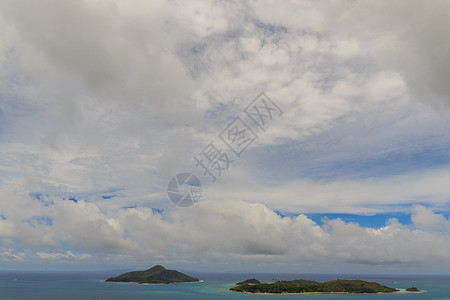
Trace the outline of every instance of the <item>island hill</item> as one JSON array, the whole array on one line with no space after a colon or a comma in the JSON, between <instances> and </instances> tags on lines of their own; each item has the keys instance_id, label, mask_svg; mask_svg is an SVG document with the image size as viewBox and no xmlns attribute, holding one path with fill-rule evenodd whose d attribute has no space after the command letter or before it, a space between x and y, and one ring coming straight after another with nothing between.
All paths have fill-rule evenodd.
<instances>
[{"instance_id":1,"label":"island hill","mask_svg":"<svg viewBox=\"0 0 450 300\"><path fill-rule=\"evenodd\" d=\"M116 277L113 277L106 279L106 282L123 282L143 284L169 284L174 283L193 282L197 282L200 280L182 273L175 270L168 270L161 265L157 265L145 271L134 271L125 273Z\"/></svg>"},{"instance_id":2,"label":"island hill","mask_svg":"<svg viewBox=\"0 0 450 300\"><path fill-rule=\"evenodd\" d=\"M272 283L260 283L255 279L250 279L236 284L238 285L229 289L232 291L247 293L281 294L314 293L353 293L357 294L364 293L391 293L399 291L390 287L384 286L374 282L369 282L361 280L335 280L321 283L314 281L301 279L289 281L279 281Z\"/></svg>"}]
</instances>

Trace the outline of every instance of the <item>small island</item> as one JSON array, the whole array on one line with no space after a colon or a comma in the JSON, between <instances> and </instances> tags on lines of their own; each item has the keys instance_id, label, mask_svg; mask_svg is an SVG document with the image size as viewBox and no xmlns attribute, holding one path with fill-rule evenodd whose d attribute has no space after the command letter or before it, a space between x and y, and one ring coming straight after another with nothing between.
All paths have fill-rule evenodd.
<instances>
[{"instance_id":1,"label":"small island","mask_svg":"<svg viewBox=\"0 0 450 300\"><path fill-rule=\"evenodd\" d=\"M418 288L416 287L409 287L411 288L406 288L405 291L410 292L420 292Z\"/></svg>"},{"instance_id":2,"label":"small island","mask_svg":"<svg viewBox=\"0 0 450 300\"><path fill-rule=\"evenodd\" d=\"M384 286L374 282L369 282L361 280L335 280L322 283L310 280L298 279L299 280L285 281L278 281L274 283L269 283L249 284L244 282L248 281L242 281L246 284L238 284L237 286L230 288L231 291L247 293L262 294L291 294L314 293L353 293L357 294L368 293L390 293L397 292L398 290L390 287Z\"/></svg>"},{"instance_id":3,"label":"small island","mask_svg":"<svg viewBox=\"0 0 450 300\"><path fill-rule=\"evenodd\" d=\"M250 278L252 279L248 279L244 281L236 283L236 285L254 284L260 284L261 282L254 278Z\"/></svg>"},{"instance_id":4,"label":"small island","mask_svg":"<svg viewBox=\"0 0 450 300\"><path fill-rule=\"evenodd\" d=\"M134 271L125 273L118 276L106 279L106 282L123 282L143 284L167 284L189 282L199 282L199 279L192 277L182 273L175 270L168 270L161 265L157 265L153 267L144 271Z\"/></svg>"}]
</instances>

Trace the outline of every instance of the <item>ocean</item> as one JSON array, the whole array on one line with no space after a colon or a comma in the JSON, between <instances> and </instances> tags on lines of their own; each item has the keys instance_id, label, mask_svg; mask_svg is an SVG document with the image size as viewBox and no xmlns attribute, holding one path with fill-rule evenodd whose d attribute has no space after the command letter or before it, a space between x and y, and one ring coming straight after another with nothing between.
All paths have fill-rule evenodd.
<instances>
[{"instance_id":1,"label":"ocean","mask_svg":"<svg viewBox=\"0 0 450 300\"><path fill-rule=\"evenodd\" d=\"M270 300L281 299L286 300L293 299L312 300L334 299L370 300L374 299L381 300L390 299L401 300L405 299L430 300L450 300L450 276L376 275L328 275L306 274L237 274L201 273L189 272L188 274L200 278L204 282L196 283L188 283L165 285L140 285L136 284L104 282L103 280L109 277L118 275L118 272L0 272L0 300L21 299L25 300L40 299L50 300L55 299L78 299L159 299L163 300L204 299L261 299ZM319 281L326 281L336 279L359 279L376 282L396 288L403 289L414 286L422 290L426 290L426 293L388 294L341 295L337 294L333 295L320 294L308 295L256 295L235 293L228 290L235 283L255 276L259 281L269 281L275 278L282 280L298 279L302 278Z\"/></svg>"}]
</instances>

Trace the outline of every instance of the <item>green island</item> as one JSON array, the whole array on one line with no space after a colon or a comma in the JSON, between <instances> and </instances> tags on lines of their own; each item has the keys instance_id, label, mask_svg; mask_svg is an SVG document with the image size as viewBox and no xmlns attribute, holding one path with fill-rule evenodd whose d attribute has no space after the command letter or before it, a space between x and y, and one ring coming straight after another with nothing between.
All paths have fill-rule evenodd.
<instances>
[{"instance_id":1,"label":"green island","mask_svg":"<svg viewBox=\"0 0 450 300\"><path fill-rule=\"evenodd\" d=\"M236 285L254 284L260 284L261 282L254 278L253 278L240 282L239 281Z\"/></svg>"},{"instance_id":2,"label":"green island","mask_svg":"<svg viewBox=\"0 0 450 300\"><path fill-rule=\"evenodd\" d=\"M419 289L416 287L409 287L411 288L406 288L405 291L410 292L419 292Z\"/></svg>"},{"instance_id":3,"label":"green island","mask_svg":"<svg viewBox=\"0 0 450 300\"><path fill-rule=\"evenodd\" d=\"M322 283L310 280L298 279L299 280L285 281L279 281L272 283L261 283L251 284L253 283L238 284L234 287L230 288L231 291L246 293L271 294L285 294L318 293L352 293L356 294L367 293L391 293L399 291L393 288L381 285L375 282L369 282L361 280L335 280Z\"/></svg>"},{"instance_id":4,"label":"green island","mask_svg":"<svg viewBox=\"0 0 450 300\"><path fill-rule=\"evenodd\" d=\"M193 282L197 282L200 280L182 273L175 270L168 270L161 265L157 265L153 267L144 271L134 271L125 273L120 275L116 277L112 277L105 280L107 282L123 282L143 284L169 284L174 283Z\"/></svg>"}]
</instances>

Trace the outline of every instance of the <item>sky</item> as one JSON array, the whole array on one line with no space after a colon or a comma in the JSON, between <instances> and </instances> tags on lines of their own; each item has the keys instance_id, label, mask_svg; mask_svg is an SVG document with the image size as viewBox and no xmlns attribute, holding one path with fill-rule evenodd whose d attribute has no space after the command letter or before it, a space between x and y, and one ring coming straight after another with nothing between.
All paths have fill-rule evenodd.
<instances>
[{"instance_id":1,"label":"sky","mask_svg":"<svg viewBox=\"0 0 450 300\"><path fill-rule=\"evenodd\" d=\"M437 0L359 1L180 1L48 0L26 1L0 0L0 269L58 269L62 270L143 269L158 264L182 270L214 271L348 273L447 273L450 266L450 61L450 2ZM167 191L170 180L179 173L192 173L201 182L202 196L188 208L172 204ZM216 149L226 166L221 170L204 168L194 159L204 158ZM230 138L236 121L248 130L240 133L241 149L234 153ZM262 98L273 110L265 110L265 125L258 128L254 105L264 112Z\"/></svg>"}]
</instances>

